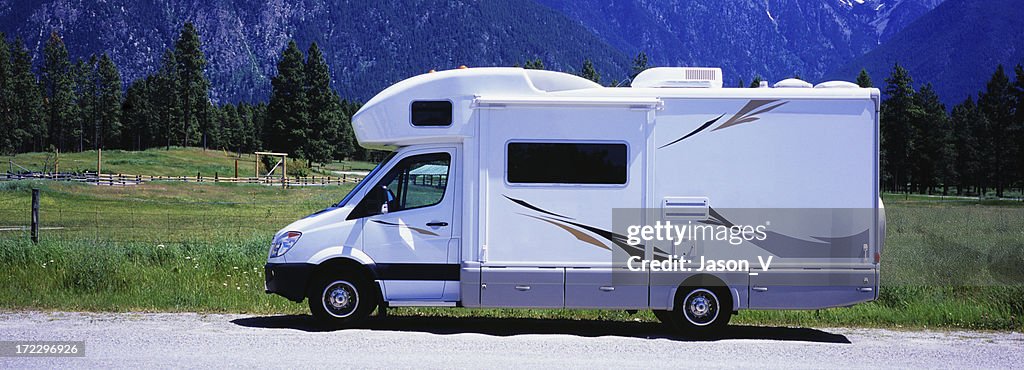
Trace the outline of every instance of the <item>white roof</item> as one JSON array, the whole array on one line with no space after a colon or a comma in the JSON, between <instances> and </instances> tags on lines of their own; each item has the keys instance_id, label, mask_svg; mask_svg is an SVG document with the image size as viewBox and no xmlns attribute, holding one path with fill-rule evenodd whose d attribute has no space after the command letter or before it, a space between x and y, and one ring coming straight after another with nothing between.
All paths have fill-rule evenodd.
<instances>
[{"instance_id":1,"label":"white roof","mask_svg":"<svg viewBox=\"0 0 1024 370\"><path fill-rule=\"evenodd\" d=\"M570 106L593 105L618 105L633 108L660 109L666 99L870 99L879 95L878 89L849 88L706 88L632 87L605 87L575 75L550 71L500 67L487 67L452 70L418 75L396 83L373 97L353 116L352 123L359 144L369 148L385 148L426 143L455 142L474 135L475 110L482 107L506 105L559 105ZM452 125L440 127L414 127L411 123L411 103L422 100L446 100L453 103Z\"/></svg>"}]
</instances>

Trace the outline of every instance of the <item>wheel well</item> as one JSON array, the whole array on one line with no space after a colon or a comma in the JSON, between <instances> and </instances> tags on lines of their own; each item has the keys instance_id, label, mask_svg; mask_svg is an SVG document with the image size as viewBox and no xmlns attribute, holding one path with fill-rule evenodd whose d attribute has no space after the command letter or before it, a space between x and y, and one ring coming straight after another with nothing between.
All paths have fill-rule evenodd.
<instances>
[{"instance_id":1,"label":"wheel well","mask_svg":"<svg viewBox=\"0 0 1024 370\"><path fill-rule=\"evenodd\" d=\"M683 281L676 290L672 303L672 309L676 309L676 306L688 291L692 288L706 288L712 291L718 296L721 301L721 306L731 311L733 310L732 294L727 284L719 278L713 275L705 274L699 274L690 277Z\"/></svg>"},{"instance_id":2,"label":"wheel well","mask_svg":"<svg viewBox=\"0 0 1024 370\"><path fill-rule=\"evenodd\" d=\"M374 282L376 279L375 275L369 267L359 262L349 258L339 257L321 262L315 269L308 284L312 284L322 278L330 274L340 272L350 272L355 274L366 282L376 287L378 295L380 297L380 286Z\"/></svg>"}]
</instances>

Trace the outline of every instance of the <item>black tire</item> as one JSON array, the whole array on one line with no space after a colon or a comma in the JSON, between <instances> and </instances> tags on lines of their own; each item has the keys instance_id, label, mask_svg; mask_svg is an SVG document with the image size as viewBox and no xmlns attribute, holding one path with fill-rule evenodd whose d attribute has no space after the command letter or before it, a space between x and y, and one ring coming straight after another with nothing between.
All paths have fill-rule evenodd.
<instances>
[{"instance_id":1,"label":"black tire","mask_svg":"<svg viewBox=\"0 0 1024 370\"><path fill-rule=\"evenodd\" d=\"M700 337L707 337L718 333L727 326L732 314L732 307L731 296L725 287L681 287L673 312L673 321L677 329L684 334Z\"/></svg>"},{"instance_id":2,"label":"black tire","mask_svg":"<svg viewBox=\"0 0 1024 370\"><path fill-rule=\"evenodd\" d=\"M375 308L378 300L378 293L372 283L351 274L328 274L317 279L311 285L307 295L310 311L316 320L327 326L335 328L347 328L355 326L364 321Z\"/></svg>"}]
</instances>

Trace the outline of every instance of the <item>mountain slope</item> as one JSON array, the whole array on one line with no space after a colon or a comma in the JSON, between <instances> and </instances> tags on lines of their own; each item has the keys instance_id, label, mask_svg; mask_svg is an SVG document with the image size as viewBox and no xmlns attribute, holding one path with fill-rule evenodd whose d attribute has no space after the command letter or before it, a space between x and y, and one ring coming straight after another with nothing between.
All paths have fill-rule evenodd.
<instances>
[{"instance_id":1,"label":"mountain slope","mask_svg":"<svg viewBox=\"0 0 1024 370\"><path fill-rule=\"evenodd\" d=\"M22 36L38 58L51 29L63 35L73 58L109 51L127 81L155 70L163 50L171 46L182 23L191 20L200 32L209 63L208 70L214 101L260 100L269 95L269 77L275 73L275 63L290 38L295 38L303 49L315 40L325 52L335 86L345 98L364 100L394 82L433 69L450 69L460 65L477 66L515 65L540 56L549 68L571 71L578 69L586 57L609 79L626 74L630 59L576 23L553 10L535 3L511 0L467 1L418 0L391 0L372 2L337 0L223 0L213 1L191 0L145 1L119 0L50 0L38 1L0 0L0 31Z\"/></svg>"},{"instance_id":2,"label":"mountain slope","mask_svg":"<svg viewBox=\"0 0 1024 370\"><path fill-rule=\"evenodd\" d=\"M948 108L983 89L998 63L1008 67L1024 62L1024 11L1019 0L948 0L907 27L881 46L828 75L833 78L853 79L862 67L867 69L876 85L884 86L884 79L891 71L893 64L897 62L906 67L917 83L931 82Z\"/></svg>"},{"instance_id":3,"label":"mountain slope","mask_svg":"<svg viewBox=\"0 0 1024 370\"><path fill-rule=\"evenodd\" d=\"M813 80L839 65L872 49L889 36L943 0L750 0L728 1L684 0L537 0L543 4L564 13L629 56L645 50L654 65L685 65L722 66L728 85L739 79L749 80L757 75L776 80L796 75Z\"/></svg>"}]
</instances>

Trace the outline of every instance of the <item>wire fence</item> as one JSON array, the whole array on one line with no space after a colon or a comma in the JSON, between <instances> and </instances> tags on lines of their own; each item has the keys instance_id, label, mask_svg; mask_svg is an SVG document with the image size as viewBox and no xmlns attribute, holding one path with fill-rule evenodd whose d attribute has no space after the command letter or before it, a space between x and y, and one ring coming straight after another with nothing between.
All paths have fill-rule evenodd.
<instances>
[{"instance_id":1,"label":"wire fence","mask_svg":"<svg viewBox=\"0 0 1024 370\"><path fill-rule=\"evenodd\" d=\"M235 183L258 184L289 186L313 186L336 185L359 182L363 176L344 174L336 176L269 176L247 177L222 177L217 174L213 176L204 176L198 172L195 176L167 176L91 173L58 173L24 172L14 173L0 173L0 181L27 180L42 180L80 182L112 186L120 186L135 185L147 182L164 181L204 183Z\"/></svg>"},{"instance_id":2,"label":"wire fence","mask_svg":"<svg viewBox=\"0 0 1024 370\"><path fill-rule=\"evenodd\" d=\"M329 202L318 199L299 201L221 202L189 202L128 199L102 200L89 199L79 203L73 202L55 203L51 201L45 202L39 211L39 241L65 241L87 243L131 243L219 245L255 241L268 242L275 231L308 214L328 206ZM0 239L30 239L31 208L20 206L0 208Z\"/></svg>"}]
</instances>

